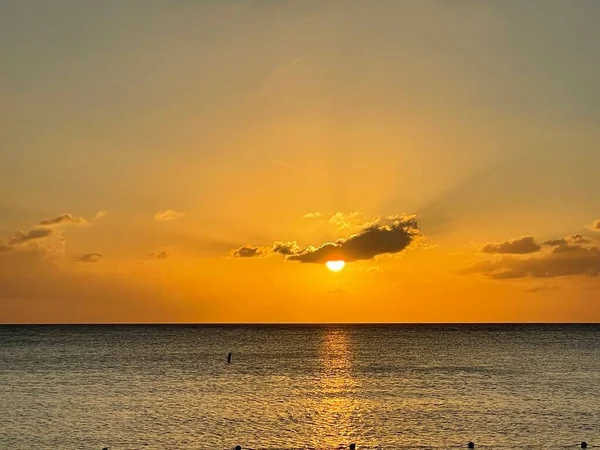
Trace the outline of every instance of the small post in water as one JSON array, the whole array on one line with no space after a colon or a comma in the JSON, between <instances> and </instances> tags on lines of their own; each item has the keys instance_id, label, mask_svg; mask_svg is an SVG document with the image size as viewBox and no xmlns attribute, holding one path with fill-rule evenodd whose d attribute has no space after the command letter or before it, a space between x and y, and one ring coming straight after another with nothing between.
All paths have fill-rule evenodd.
<instances>
[{"instance_id":1,"label":"small post in water","mask_svg":"<svg viewBox=\"0 0 600 450\"><path fill-rule=\"evenodd\" d=\"M467 445L469 449L474 449L475 447L475 445L472 441L467 444Z\"/></svg>"},{"instance_id":2,"label":"small post in water","mask_svg":"<svg viewBox=\"0 0 600 450\"><path fill-rule=\"evenodd\" d=\"M227 360L228 363L231 363L231 358L232 354L231 351L228 355Z\"/></svg>"},{"instance_id":3,"label":"small post in water","mask_svg":"<svg viewBox=\"0 0 600 450\"><path fill-rule=\"evenodd\" d=\"M583 441L582 443L581 441L581 447L582 449L586 449L588 446L587 442Z\"/></svg>"},{"instance_id":4,"label":"small post in water","mask_svg":"<svg viewBox=\"0 0 600 450\"><path fill-rule=\"evenodd\" d=\"M349 450L355 450L356 448L356 447L355 443L351 443L349 446Z\"/></svg>"}]
</instances>

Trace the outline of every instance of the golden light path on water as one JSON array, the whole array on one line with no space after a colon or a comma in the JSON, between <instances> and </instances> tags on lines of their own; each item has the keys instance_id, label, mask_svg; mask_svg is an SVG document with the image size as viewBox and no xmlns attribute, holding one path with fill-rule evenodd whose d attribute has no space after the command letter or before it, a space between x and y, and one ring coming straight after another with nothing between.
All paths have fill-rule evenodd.
<instances>
[{"instance_id":1,"label":"golden light path on water","mask_svg":"<svg viewBox=\"0 0 600 450\"><path fill-rule=\"evenodd\" d=\"M352 373L352 352L349 331L344 329L332 329L326 331L319 349L323 371L318 383L320 391L320 397L318 403L314 405L317 419L312 445L316 448L336 448L353 440L356 436L356 425L360 415L360 407L356 392L361 388Z\"/></svg>"}]
</instances>

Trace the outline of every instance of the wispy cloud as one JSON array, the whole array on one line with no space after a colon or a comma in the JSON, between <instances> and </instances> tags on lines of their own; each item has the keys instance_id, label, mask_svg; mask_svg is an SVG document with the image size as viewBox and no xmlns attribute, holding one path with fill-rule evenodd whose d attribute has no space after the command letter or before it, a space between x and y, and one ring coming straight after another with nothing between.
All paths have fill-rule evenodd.
<instances>
[{"instance_id":1,"label":"wispy cloud","mask_svg":"<svg viewBox=\"0 0 600 450\"><path fill-rule=\"evenodd\" d=\"M64 213L60 215L52 218L44 219L38 223L39 226L43 226L45 227L61 225L68 224L73 224L84 225L89 223L82 217L76 217L69 213Z\"/></svg>"},{"instance_id":2,"label":"wispy cloud","mask_svg":"<svg viewBox=\"0 0 600 450\"><path fill-rule=\"evenodd\" d=\"M160 211L155 214L154 218L155 220L164 221L169 221L181 218L185 216L185 212L181 212L170 209L162 211Z\"/></svg>"}]
</instances>

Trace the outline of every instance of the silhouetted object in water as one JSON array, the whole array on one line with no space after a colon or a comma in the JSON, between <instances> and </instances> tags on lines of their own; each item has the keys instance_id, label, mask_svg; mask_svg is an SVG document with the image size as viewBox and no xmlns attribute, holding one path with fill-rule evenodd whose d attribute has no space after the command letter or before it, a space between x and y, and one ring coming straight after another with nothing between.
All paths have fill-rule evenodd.
<instances>
[{"instance_id":1,"label":"silhouetted object in water","mask_svg":"<svg viewBox=\"0 0 600 450\"><path fill-rule=\"evenodd\" d=\"M230 363L231 363L231 358L232 354L231 351L228 355L227 362Z\"/></svg>"},{"instance_id":2,"label":"silhouetted object in water","mask_svg":"<svg viewBox=\"0 0 600 450\"><path fill-rule=\"evenodd\" d=\"M106 447L101 450L109 450L109 447Z\"/></svg>"},{"instance_id":3,"label":"silhouetted object in water","mask_svg":"<svg viewBox=\"0 0 600 450\"><path fill-rule=\"evenodd\" d=\"M356 446L354 443L351 443L349 447L349 450L355 450Z\"/></svg>"},{"instance_id":4,"label":"silhouetted object in water","mask_svg":"<svg viewBox=\"0 0 600 450\"><path fill-rule=\"evenodd\" d=\"M473 442L469 442L467 445L469 449L473 449L475 448L475 444Z\"/></svg>"},{"instance_id":5,"label":"silhouetted object in water","mask_svg":"<svg viewBox=\"0 0 600 450\"><path fill-rule=\"evenodd\" d=\"M238 445L236 447L235 445L235 450L242 450L242 447Z\"/></svg>"},{"instance_id":6,"label":"silhouetted object in water","mask_svg":"<svg viewBox=\"0 0 600 450\"><path fill-rule=\"evenodd\" d=\"M581 441L581 447L582 449L586 449L588 446L587 442L583 441L582 443Z\"/></svg>"}]
</instances>

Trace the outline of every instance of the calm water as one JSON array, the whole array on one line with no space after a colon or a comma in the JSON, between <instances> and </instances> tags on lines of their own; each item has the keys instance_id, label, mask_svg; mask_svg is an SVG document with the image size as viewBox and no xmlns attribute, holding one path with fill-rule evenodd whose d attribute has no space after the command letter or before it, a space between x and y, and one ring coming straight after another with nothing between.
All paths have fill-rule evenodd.
<instances>
[{"instance_id":1,"label":"calm water","mask_svg":"<svg viewBox=\"0 0 600 450\"><path fill-rule=\"evenodd\" d=\"M0 449L113 449L226 449L238 444L252 448L335 448L355 441L359 447L406 448L456 448L471 440L484 448L574 448L581 439L600 446L600 326L222 326L0 326ZM232 364L226 364L227 352L233 351Z\"/></svg>"}]
</instances>

